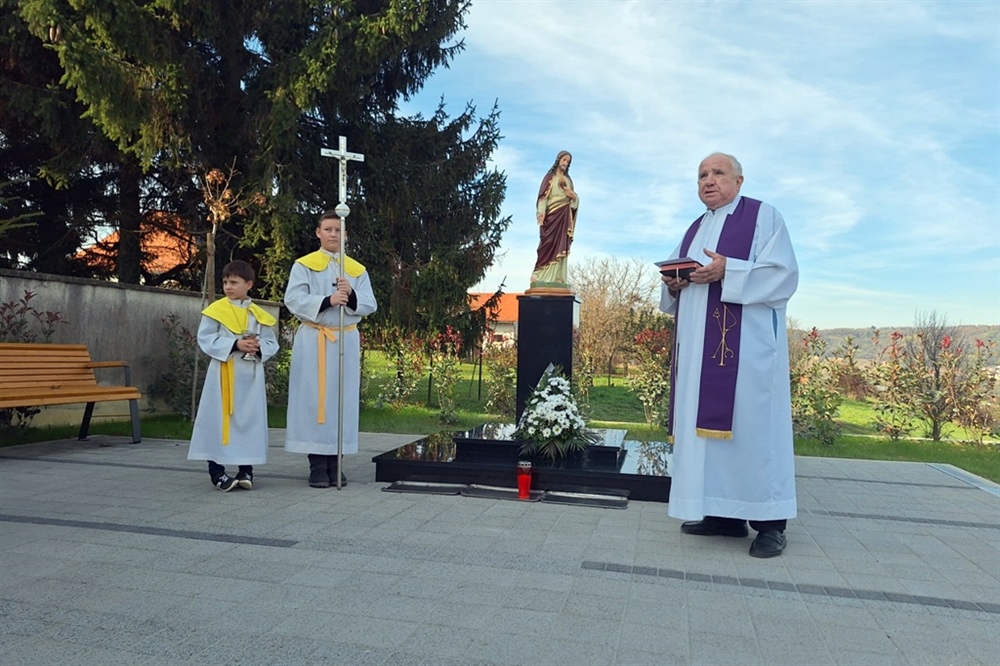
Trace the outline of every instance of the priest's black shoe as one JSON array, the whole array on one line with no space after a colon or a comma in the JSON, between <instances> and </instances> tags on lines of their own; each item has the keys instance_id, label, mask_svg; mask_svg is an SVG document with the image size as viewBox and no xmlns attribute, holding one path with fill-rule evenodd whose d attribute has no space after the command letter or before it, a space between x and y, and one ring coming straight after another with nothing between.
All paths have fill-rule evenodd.
<instances>
[{"instance_id":1,"label":"priest's black shoe","mask_svg":"<svg viewBox=\"0 0 1000 666\"><path fill-rule=\"evenodd\" d=\"M686 534L706 536L725 536L741 538L748 536L748 529L745 522L735 522L714 520L707 518L700 521L683 522L681 526L681 531Z\"/></svg>"},{"instance_id":2,"label":"priest's black shoe","mask_svg":"<svg viewBox=\"0 0 1000 666\"><path fill-rule=\"evenodd\" d=\"M768 558L781 555L786 545L786 538L783 532L773 530L759 532L752 544L749 551L750 556L760 558Z\"/></svg>"}]
</instances>

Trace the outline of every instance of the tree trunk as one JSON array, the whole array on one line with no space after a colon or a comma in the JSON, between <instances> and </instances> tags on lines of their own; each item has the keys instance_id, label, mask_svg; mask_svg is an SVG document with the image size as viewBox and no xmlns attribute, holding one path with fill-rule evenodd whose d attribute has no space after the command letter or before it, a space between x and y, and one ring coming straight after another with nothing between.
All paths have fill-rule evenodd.
<instances>
[{"instance_id":1,"label":"tree trunk","mask_svg":"<svg viewBox=\"0 0 1000 666\"><path fill-rule=\"evenodd\" d=\"M206 240L206 256L205 283L204 292L207 296L207 302L212 303L216 300L215 291L216 282L215 257L215 237L217 224L213 223L210 231L208 232Z\"/></svg>"},{"instance_id":2,"label":"tree trunk","mask_svg":"<svg viewBox=\"0 0 1000 666\"><path fill-rule=\"evenodd\" d=\"M119 173L118 184L119 191L117 277L119 282L125 284L139 284L141 279L141 268L142 254L140 240L141 207L140 193L141 170L137 161L131 157L123 164Z\"/></svg>"}]
</instances>

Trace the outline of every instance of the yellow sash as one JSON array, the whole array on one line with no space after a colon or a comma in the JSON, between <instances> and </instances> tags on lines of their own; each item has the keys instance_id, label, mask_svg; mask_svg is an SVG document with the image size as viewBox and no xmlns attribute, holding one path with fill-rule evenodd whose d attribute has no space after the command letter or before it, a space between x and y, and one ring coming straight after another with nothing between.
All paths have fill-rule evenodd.
<instances>
[{"instance_id":1,"label":"yellow sash","mask_svg":"<svg viewBox=\"0 0 1000 666\"><path fill-rule=\"evenodd\" d=\"M325 270L328 266L331 260L336 260L331 255L319 250L297 259L296 262L301 264L313 271L318 272ZM365 266L350 257L345 255L344 272L351 277L356 278L360 276L366 270Z\"/></svg>"},{"instance_id":2,"label":"yellow sash","mask_svg":"<svg viewBox=\"0 0 1000 666\"><path fill-rule=\"evenodd\" d=\"M233 389L234 381L234 360L231 356L225 362L221 363L220 368L221 393L222 397L222 446L228 446L230 437L230 418L234 411L235 402Z\"/></svg>"},{"instance_id":3,"label":"yellow sash","mask_svg":"<svg viewBox=\"0 0 1000 666\"><path fill-rule=\"evenodd\" d=\"M317 337L318 343L318 403L317 424L325 424L325 418L326 376L325 378L326 360L326 348L325 339L332 343L337 342L337 332L340 327L332 327L322 326L313 322L303 321L303 325L316 329L319 333ZM344 332L357 329L357 324L353 324L343 327Z\"/></svg>"}]
</instances>

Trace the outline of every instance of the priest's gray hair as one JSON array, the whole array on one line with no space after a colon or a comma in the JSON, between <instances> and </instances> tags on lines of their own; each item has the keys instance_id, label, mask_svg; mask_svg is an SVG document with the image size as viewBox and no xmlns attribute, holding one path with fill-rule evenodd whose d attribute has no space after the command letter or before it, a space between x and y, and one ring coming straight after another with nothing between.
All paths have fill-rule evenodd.
<instances>
[{"instance_id":1,"label":"priest's gray hair","mask_svg":"<svg viewBox=\"0 0 1000 666\"><path fill-rule=\"evenodd\" d=\"M717 152L709 155L701 161L703 162L708 159L714 157L724 157L730 161L734 176L738 177L742 175L742 166L735 156L721 152Z\"/></svg>"}]
</instances>

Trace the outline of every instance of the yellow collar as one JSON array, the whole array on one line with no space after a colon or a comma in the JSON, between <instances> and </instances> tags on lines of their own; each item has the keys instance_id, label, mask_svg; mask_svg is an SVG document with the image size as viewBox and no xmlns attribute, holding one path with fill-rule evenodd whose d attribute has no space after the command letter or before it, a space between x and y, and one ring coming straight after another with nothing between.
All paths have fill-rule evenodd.
<instances>
[{"instance_id":1,"label":"yellow collar","mask_svg":"<svg viewBox=\"0 0 1000 666\"><path fill-rule=\"evenodd\" d=\"M296 262L301 264L313 271L319 272L325 270L329 265L331 260L337 259L319 249L296 260ZM350 277L357 278L366 270L365 266L350 257L345 255L345 259L344 270Z\"/></svg>"},{"instance_id":2,"label":"yellow collar","mask_svg":"<svg viewBox=\"0 0 1000 666\"><path fill-rule=\"evenodd\" d=\"M248 311L252 312L256 320L263 326L272 326L276 323L276 319L259 306L251 302L249 306L245 308L235 305L227 298L223 297L206 307L201 313L217 321L231 331L238 334L242 333L247 329Z\"/></svg>"}]
</instances>

